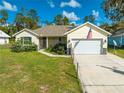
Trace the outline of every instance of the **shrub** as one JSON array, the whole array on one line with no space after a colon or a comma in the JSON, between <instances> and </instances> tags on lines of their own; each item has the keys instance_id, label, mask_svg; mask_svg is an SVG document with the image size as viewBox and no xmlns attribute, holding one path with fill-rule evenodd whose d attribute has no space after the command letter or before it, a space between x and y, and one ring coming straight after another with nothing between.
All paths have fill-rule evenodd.
<instances>
[{"instance_id":1,"label":"shrub","mask_svg":"<svg viewBox=\"0 0 124 93\"><path fill-rule=\"evenodd\" d=\"M11 50L14 52L25 52L36 51L37 49L37 45L34 45L36 44L29 42L31 43L26 44L22 44L22 43L19 39L19 41L14 42L11 47Z\"/></svg>"},{"instance_id":2,"label":"shrub","mask_svg":"<svg viewBox=\"0 0 124 93\"><path fill-rule=\"evenodd\" d=\"M51 50L51 51L56 53L59 54L66 54L66 49L67 51L66 46L66 44L62 43L59 43L55 45Z\"/></svg>"}]
</instances>

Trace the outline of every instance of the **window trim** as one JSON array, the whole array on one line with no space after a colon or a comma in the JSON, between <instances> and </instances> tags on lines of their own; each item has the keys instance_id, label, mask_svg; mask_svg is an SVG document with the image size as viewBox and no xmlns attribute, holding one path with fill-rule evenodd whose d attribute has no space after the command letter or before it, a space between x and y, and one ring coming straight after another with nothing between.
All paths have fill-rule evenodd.
<instances>
[{"instance_id":1,"label":"window trim","mask_svg":"<svg viewBox=\"0 0 124 93\"><path fill-rule=\"evenodd\" d=\"M32 37L21 37L21 40L23 44L27 44L29 43L25 43L29 41L32 42ZM24 40L27 39L28 38L28 40Z\"/></svg>"}]
</instances>

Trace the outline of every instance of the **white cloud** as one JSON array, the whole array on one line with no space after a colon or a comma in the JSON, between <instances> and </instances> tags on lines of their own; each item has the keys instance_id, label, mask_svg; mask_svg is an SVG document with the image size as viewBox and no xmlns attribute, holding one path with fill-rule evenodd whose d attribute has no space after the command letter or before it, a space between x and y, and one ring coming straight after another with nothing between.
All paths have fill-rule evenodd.
<instances>
[{"instance_id":1,"label":"white cloud","mask_svg":"<svg viewBox=\"0 0 124 93\"><path fill-rule=\"evenodd\" d=\"M8 2L7 2L3 0L3 2L2 0L3 5L0 5L0 10L3 9L13 11L17 11L17 9L16 5L13 5Z\"/></svg>"},{"instance_id":2,"label":"white cloud","mask_svg":"<svg viewBox=\"0 0 124 93\"><path fill-rule=\"evenodd\" d=\"M80 3L75 0L70 0L70 2L61 2L60 7L62 7L69 6L74 8L79 7L81 7Z\"/></svg>"},{"instance_id":3,"label":"white cloud","mask_svg":"<svg viewBox=\"0 0 124 93\"><path fill-rule=\"evenodd\" d=\"M65 16L71 20L76 21L80 20L80 18L73 12L69 12L63 11L63 16Z\"/></svg>"},{"instance_id":4,"label":"white cloud","mask_svg":"<svg viewBox=\"0 0 124 93\"><path fill-rule=\"evenodd\" d=\"M93 10L92 9L92 14L95 18L99 18L99 11Z\"/></svg>"},{"instance_id":5,"label":"white cloud","mask_svg":"<svg viewBox=\"0 0 124 93\"><path fill-rule=\"evenodd\" d=\"M51 0L49 0L48 3L52 9L53 7L54 9L55 5L54 2Z\"/></svg>"}]
</instances>

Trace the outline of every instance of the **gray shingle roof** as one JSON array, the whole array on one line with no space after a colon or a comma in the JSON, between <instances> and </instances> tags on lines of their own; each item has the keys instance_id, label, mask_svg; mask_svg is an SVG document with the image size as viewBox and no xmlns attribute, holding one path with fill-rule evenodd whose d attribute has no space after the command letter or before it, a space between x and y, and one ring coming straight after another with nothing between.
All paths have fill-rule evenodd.
<instances>
[{"instance_id":1,"label":"gray shingle roof","mask_svg":"<svg viewBox=\"0 0 124 93\"><path fill-rule=\"evenodd\" d=\"M40 35L41 36L64 36L64 34L68 31L69 31L73 28L75 28L70 26L56 25L50 25L48 26L34 30L32 31Z\"/></svg>"}]
</instances>

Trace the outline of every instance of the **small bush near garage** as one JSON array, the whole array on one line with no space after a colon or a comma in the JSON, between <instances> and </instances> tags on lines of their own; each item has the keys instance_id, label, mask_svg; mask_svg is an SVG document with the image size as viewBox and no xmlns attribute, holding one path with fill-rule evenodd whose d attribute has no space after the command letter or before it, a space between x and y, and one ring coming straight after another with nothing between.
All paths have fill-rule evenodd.
<instances>
[{"instance_id":1,"label":"small bush near garage","mask_svg":"<svg viewBox=\"0 0 124 93\"><path fill-rule=\"evenodd\" d=\"M67 51L66 44L62 43L59 43L57 44L53 47L52 48L48 48L47 51L50 52L57 54L62 55L66 54L66 49Z\"/></svg>"},{"instance_id":2,"label":"small bush near garage","mask_svg":"<svg viewBox=\"0 0 124 93\"><path fill-rule=\"evenodd\" d=\"M22 41L19 40L19 41L14 42L11 47L12 52L25 52L36 51L37 49L37 45L33 44L35 43L30 42L26 44L23 44Z\"/></svg>"}]
</instances>

